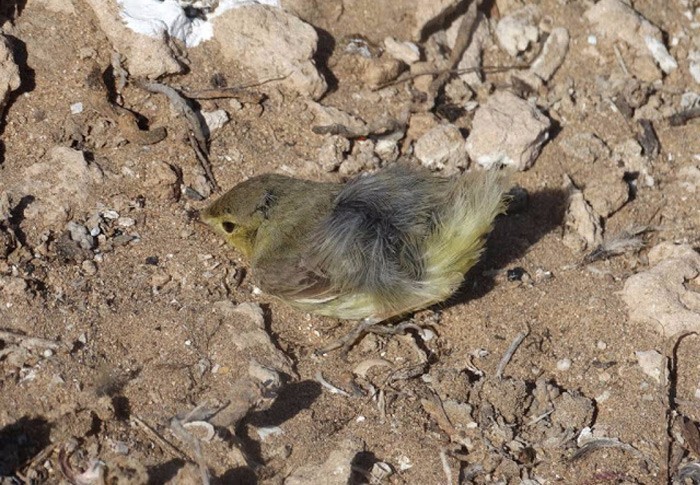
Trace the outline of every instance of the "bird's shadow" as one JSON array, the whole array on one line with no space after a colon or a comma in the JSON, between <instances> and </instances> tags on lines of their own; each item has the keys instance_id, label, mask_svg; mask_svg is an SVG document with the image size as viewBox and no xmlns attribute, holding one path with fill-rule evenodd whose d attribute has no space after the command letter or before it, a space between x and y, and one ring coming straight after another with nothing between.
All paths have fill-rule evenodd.
<instances>
[{"instance_id":1,"label":"bird's shadow","mask_svg":"<svg viewBox=\"0 0 700 485\"><path fill-rule=\"evenodd\" d=\"M0 113L0 135L3 135L6 125L6 115L9 109L20 96L24 94L32 91L36 88L35 71L28 64L28 53L26 43L20 39L11 35L5 34L5 38L8 42L15 62L19 68L21 83L18 89L11 92L8 97L5 107ZM8 5L4 5L4 1L0 0L0 26L3 22L3 17L15 9L19 12L23 9L26 2L11 0ZM3 164L5 156L5 143L0 139L0 166Z\"/></svg>"},{"instance_id":2,"label":"bird's shadow","mask_svg":"<svg viewBox=\"0 0 700 485\"><path fill-rule=\"evenodd\" d=\"M8 477L13 475L50 444L50 433L52 426L44 417L29 417L25 416L15 422L0 429L0 476Z\"/></svg>"},{"instance_id":3,"label":"bird's shadow","mask_svg":"<svg viewBox=\"0 0 700 485\"><path fill-rule=\"evenodd\" d=\"M251 436L251 430L247 427L251 425L257 428L268 428L278 426L291 419L302 411L309 408L321 394L321 387L318 382L311 380L305 380L298 382L289 383L280 388L278 396L269 409L253 411L248 414L237 423L235 434L224 428L219 429L220 434L225 440L238 447L244 452L249 462L261 464L265 462L262 452L261 439L256 439ZM255 483L254 478L255 476L248 467L243 467L227 472L226 476L213 481L213 483Z\"/></svg>"},{"instance_id":4,"label":"bird's shadow","mask_svg":"<svg viewBox=\"0 0 700 485\"><path fill-rule=\"evenodd\" d=\"M467 301L481 298L492 290L496 284L495 275L499 270L503 270L520 259L544 236L562 225L568 198L568 191L561 189L547 189L529 194L527 203L523 209L513 213L507 213L497 218L494 229L488 239L485 253L478 264L470 270L461 286L450 299L440 305L441 309L463 304Z\"/></svg>"}]
</instances>

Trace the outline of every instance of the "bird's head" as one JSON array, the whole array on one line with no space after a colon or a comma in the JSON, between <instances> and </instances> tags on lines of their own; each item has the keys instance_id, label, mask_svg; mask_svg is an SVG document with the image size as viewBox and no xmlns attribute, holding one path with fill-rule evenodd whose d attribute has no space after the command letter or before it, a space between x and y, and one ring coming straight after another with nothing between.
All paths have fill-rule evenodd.
<instances>
[{"instance_id":1,"label":"bird's head","mask_svg":"<svg viewBox=\"0 0 700 485\"><path fill-rule=\"evenodd\" d=\"M252 178L234 187L200 213L201 220L222 236L233 247L242 253L247 258L251 258L254 252L256 239L259 228L270 216L270 211L277 201L276 190L286 177L279 175L269 174Z\"/></svg>"}]
</instances>

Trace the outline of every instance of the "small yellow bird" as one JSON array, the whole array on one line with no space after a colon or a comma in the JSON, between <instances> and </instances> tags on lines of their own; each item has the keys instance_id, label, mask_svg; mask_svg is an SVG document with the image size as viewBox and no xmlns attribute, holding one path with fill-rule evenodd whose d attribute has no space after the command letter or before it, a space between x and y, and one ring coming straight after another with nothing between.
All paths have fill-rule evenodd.
<instances>
[{"instance_id":1,"label":"small yellow bird","mask_svg":"<svg viewBox=\"0 0 700 485\"><path fill-rule=\"evenodd\" d=\"M359 176L346 184L322 183L269 174L254 177L234 187L202 212L200 217L250 261L254 275L261 289L298 308L321 315L363 321L343 342L346 348L377 323L424 308L447 299L462 283L465 273L478 261L495 218L505 207L503 173L489 171L475 171L449 178L435 177L426 171L403 165L395 165L372 174Z\"/></svg>"}]
</instances>

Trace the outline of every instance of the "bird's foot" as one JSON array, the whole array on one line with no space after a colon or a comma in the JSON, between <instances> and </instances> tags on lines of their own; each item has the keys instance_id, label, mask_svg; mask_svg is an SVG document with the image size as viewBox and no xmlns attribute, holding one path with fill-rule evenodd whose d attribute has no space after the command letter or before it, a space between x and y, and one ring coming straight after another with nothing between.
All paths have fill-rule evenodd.
<instances>
[{"instance_id":1,"label":"bird's foot","mask_svg":"<svg viewBox=\"0 0 700 485\"><path fill-rule=\"evenodd\" d=\"M397 325L381 323L385 321L371 318L366 318L359 322L352 331L328 345L315 351L316 355L323 355L340 348L343 356L347 355L351 349L361 338L370 333L380 335L390 335L403 334L409 329L413 329L418 326L410 322L404 322Z\"/></svg>"}]
</instances>

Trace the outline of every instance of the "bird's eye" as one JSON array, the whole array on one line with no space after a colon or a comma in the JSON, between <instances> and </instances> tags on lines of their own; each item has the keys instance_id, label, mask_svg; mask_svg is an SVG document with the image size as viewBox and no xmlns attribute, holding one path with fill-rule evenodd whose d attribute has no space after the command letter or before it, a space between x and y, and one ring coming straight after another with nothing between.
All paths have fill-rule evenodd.
<instances>
[{"instance_id":1,"label":"bird's eye","mask_svg":"<svg viewBox=\"0 0 700 485\"><path fill-rule=\"evenodd\" d=\"M235 230L236 226L235 224L229 221L225 221L222 223L222 227L224 231L230 234L231 233Z\"/></svg>"}]
</instances>

